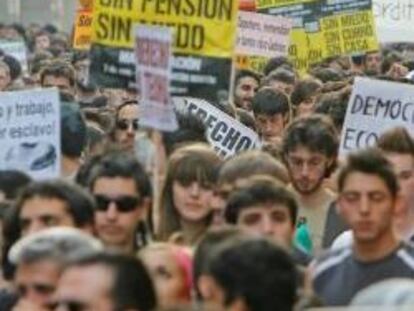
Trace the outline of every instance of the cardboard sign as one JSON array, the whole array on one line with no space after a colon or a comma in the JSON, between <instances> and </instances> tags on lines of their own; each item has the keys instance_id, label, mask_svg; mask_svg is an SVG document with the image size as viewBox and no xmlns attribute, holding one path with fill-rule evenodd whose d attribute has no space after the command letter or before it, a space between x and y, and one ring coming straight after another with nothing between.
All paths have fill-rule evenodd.
<instances>
[{"instance_id":1,"label":"cardboard sign","mask_svg":"<svg viewBox=\"0 0 414 311\"><path fill-rule=\"evenodd\" d=\"M376 33L376 27L372 10L372 0L352 0L342 1L320 0L289 0L285 1L271 0L257 0L258 12L274 15L280 15L292 18L294 22L294 28L291 33L291 45L289 49L289 54L290 58L297 70L303 73L313 64L334 56L356 54L369 51L374 51L379 49Z\"/></svg>"},{"instance_id":2,"label":"cardboard sign","mask_svg":"<svg viewBox=\"0 0 414 311\"><path fill-rule=\"evenodd\" d=\"M277 17L268 15L249 12L239 12L236 47L236 54L246 55L268 57L286 56L289 43L289 37L292 24L291 20L283 17Z\"/></svg>"},{"instance_id":3,"label":"cardboard sign","mask_svg":"<svg viewBox=\"0 0 414 311\"><path fill-rule=\"evenodd\" d=\"M0 50L1 50L6 54L13 56L19 62L22 67L22 72L27 72L28 70L27 52L25 43L22 41L0 41Z\"/></svg>"},{"instance_id":4,"label":"cardboard sign","mask_svg":"<svg viewBox=\"0 0 414 311\"><path fill-rule=\"evenodd\" d=\"M173 131L177 129L178 125L170 95L171 59L171 48L172 36L171 29L167 27L147 26L138 25L135 30L136 40L135 50L137 67L136 68L138 89L141 96L139 108L140 108L140 125L164 131Z\"/></svg>"},{"instance_id":5,"label":"cardboard sign","mask_svg":"<svg viewBox=\"0 0 414 311\"><path fill-rule=\"evenodd\" d=\"M209 103L203 100L193 98L175 97L173 99L175 105L178 110L198 116L204 123L206 125L209 141L216 150L218 154L226 158L243 151L260 148L261 145L260 140L256 132L255 132L227 114L216 108Z\"/></svg>"},{"instance_id":6,"label":"cardboard sign","mask_svg":"<svg viewBox=\"0 0 414 311\"><path fill-rule=\"evenodd\" d=\"M373 0L373 10L377 27L379 41L384 43L399 42L414 42L414 39L412 29L414 21L414 2L411 0Z\"/></svg>"},{"instance_id":7,"label":"cardboard sign","mask_svg":"<svg viewBox=\"0 0 414 311\"><path fill-rule=\"evenodd\" d=\"M73 48L79 50L89 50L91 44L92 30L92 17L93 13L92 10L78 10L75 20L75 28L73 40Z\"/></svg>"},{"instance_id":8,"label":"cardboard sign","mask_svg":"<svg viewBox=\"0 0 414 311\"><path fill-rule=\"evenodd\" d=\"M0 93L0 143L2 147L0 150L0 169L14 169L22 171L36 179L53 178L59 177L60 173L60 156L61 150L60 146L61 140L60 129L60 102L57 89L39 89L26 91Z\"/></svg>"},{"instance_id":9,"label":"cardboard sign","mask_svg":"<svg viewBox=\"0 0 414 311\"><path fill-rule=\"evenodd\" d=\"M230 80L235 39L238 5L237 1L227 0L210 0L207 6L205 1L199 0L140 0L118 1L96 1L94 8L93 31L93 44L91 50L91 79L99 85L106 87L123 88L134 85L135 74L133 48L134 38L132 29L135 23L172 27L174 36L173 41L172 81L171 90L173 95L190 96L212 100L217 100L217 93L230 90Z\"/></svg>"},{"instance_id":10,"label":"cardboard sign","mask_svg":"<svg viewBox=\"0 0 414 311\"><path fill-rule=\"evenodd\" d=\"M365 78L356 78L351 97L349 102L343 127L340 148L340 156L344 156L351 151L375 145L380 135L387 130L397 126L403 126L414 135L414 86L399 83L382 81Z\"/></svg>"}]
</instances>

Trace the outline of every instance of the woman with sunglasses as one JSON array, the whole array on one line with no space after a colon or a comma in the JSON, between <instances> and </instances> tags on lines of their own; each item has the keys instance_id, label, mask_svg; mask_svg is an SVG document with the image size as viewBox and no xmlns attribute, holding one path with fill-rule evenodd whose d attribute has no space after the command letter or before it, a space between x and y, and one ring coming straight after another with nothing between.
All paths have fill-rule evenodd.
<instances>
[{"instance_id":1,"label":"woman with sunglasses","mask_svg":"<svg viewBox=\"0 0 414 311\"><path fill-rule=\"evenodd\" d=\"M192 247L204 234L210 224L212 212L211 206L211 202L213 194L213 187L216 181L218 171L222 161L210 146L203 144L192 144L178 149L171 155L167 165L167 171L165 181L161 193L160 204L159 239L163 241L173 240Z\"/></svg>"},{"instance_id":2,"label":"woman with sunglasses","mask_svg":"<svg viewBox=\"0 0 414 311\"><path fill-rule=\"evenodd\" d=\"M133 151L135 142L136 133L139 128L138 117L138 105L137 101L126 101L117 107L115 114L115 125L110 135L113 142L123 149L129 151Z\"/></svg>"}]
</instances>

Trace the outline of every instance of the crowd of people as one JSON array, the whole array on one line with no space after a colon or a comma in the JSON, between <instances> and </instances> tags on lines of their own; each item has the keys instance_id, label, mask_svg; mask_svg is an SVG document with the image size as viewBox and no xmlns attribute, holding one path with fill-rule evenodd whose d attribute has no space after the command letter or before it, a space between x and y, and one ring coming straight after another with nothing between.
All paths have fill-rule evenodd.
<instances>
[{"instance_id":1,"label":"crowd of people","mask_svg":"<svg viewBox=\"0 0 414 311\"><path fill-rule=\"evenodd\" d=\"M87 52L72 50L69 36L52 26L0 25L0 40L20 40L26 44L28 55L28 71L11 55L0 50L0 93L41 88L56 87L59 91L61 106L61 176L53 180L34 180L24 172L11 169L0 171L1 260L0 310L27 311L63 310L78 311L224 310L231 311L289 311L328 306L374 305L414 305L414 216L414 141L407 128L397 127L385 132L378 140L376 146L354 151L346 159L338 158L339 140L355 76L412 84L410 72L414 69L409 46L398 45L359 55L335 57L313 65L307 75L300 75L286 57L271 58L261 73L243 68L235 74L232 99L211 104L257 133L262 141L261 149L245 151L223 160L209 143L206 127L197 116L177 111L178 130L162 133L140 127L139 95L135 89L107 89L90 82L88 70L90 59Z\"/></svg>"}]
</instances>

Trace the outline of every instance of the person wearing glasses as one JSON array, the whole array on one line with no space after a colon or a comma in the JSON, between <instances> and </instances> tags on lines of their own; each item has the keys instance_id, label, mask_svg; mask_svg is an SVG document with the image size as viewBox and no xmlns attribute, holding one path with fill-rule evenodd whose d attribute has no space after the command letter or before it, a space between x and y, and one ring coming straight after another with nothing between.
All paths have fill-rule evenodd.
<instances>
[{"instance_id":1,"label":"person wearing glasses","mask_svg":"<svg viewBox=\"0 0 414 311\"><path fill-rule=\"evenodd\" d=\"M143 168L132 154L121 152L112 152L105 155L97 161L91 171L88 184L90 192L93 194L96 203L94 216L95 224L95 231L98 237L107 249L127 254L134 254L138 247L137 242L138 233L142 234L142 244L145 244L147 236L145 232L147 215L150 207L152 194L150 181L148 176Z\"/></svg>"},{"instance_id":2,"label":"person wearing glasses","mask_svg":"<svg viewBox=\"0 0 414 311\"><path fill-rule=\"evenodd\" d=\"M302 223L307 223L314 252L321 251L324 232L327 222L330 205L335 199L335 194L324 186L323 182L335 168L338 145L338 141L335 127L331 121L319 115L314 115L308 117L300 118L291 123L284 134L282 145L282 152L284 160L287 166L291 181L291 188L296 196L299 204L299 211L298 216Z\"/></svg>"},{"instance_id":3,"label":"person wearing glasses","mask_svg":"<svg viewBox=\"0 0 414 311\"><path fill-rule=\"evenodd\" d=\"M136 134L139 128L138 113L138 105L137 101L126 101L117 107L115 114L115 126L110 134L110 137L113 143L118 146L123 150L133 152L134 148Z\"/></svg>"}]
</instances>

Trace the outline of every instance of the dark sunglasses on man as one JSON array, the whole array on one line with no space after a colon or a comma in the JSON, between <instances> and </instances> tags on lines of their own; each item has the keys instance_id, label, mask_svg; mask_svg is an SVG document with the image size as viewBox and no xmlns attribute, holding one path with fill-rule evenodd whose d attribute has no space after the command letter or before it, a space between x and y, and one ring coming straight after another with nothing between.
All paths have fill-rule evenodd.
<instances>
[{"instance_id":1,"label":"dark sunglasses on man","mask_svg":"<svg viewBox=\"0 0 414 311\"><path fill-rule=\"evenodd\" d=\"M96 204L96 210L101 212L105 212L109 210L110 203L114 203L117 210L121 213L125 213L130 212L136 209L140 205L141 201L139 197L135 196L130 196L124 195L126 196L109 197L102 195L94 195Z\"/></svg>"},{"instance_id":2,"label":"dark sunglasses on man","mask_svg":"<svg viewBox=\"0 0 414 311\"><path fill-rule=\"evenodd\" d=\"M52 302L47 304L47 310L54 311L58 310L75 311L84 311L89 310L89 307L85 304L81 302L68 300L61 300L63 301L58 301Z\"/></svg>"},{"instance_id":3,"label":"dark sunglasses on man","mask_svg":"<svg viewBox=\"0 0 414 311\"><path fill-rule=\"evenodd\" d=\"M124 131L129 129L132 125L133 130L136 131L139 129L139 120L137 119L127 120L129 119L121 119L117 121L116 124L117 129Z\"/></svg>"}]
</instances>

